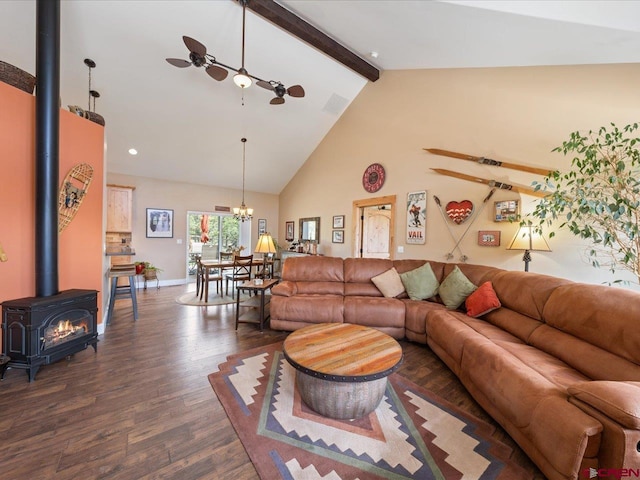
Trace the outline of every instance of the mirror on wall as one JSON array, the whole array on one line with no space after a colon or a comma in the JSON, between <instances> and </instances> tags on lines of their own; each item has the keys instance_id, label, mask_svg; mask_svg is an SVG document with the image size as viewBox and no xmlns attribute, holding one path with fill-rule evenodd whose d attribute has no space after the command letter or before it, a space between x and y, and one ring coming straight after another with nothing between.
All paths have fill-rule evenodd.
<instances>
[{"instance_id":1,"label":"mirror on wall","mask_svg":"<svg viewBox=\"0 0 640 480\"><path fill-rule=\"evenodd\" d=\"M309 241L319 243L320 233L320 217L311 217L307 218L299 218L299 223L300 241Z\"/></svg>"}]
</instances>

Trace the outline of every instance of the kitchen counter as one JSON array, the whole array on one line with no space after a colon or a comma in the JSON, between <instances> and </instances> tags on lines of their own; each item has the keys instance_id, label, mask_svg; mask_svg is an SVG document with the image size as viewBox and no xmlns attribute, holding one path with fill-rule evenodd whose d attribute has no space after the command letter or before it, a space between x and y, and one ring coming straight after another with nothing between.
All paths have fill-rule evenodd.
<instances>
[{"instance_id":1,"label":"kitchen counter","mask_svg":"<svg viewBox=\"0 0 640 480\"><path fill-rule=\"evenodd\" d=\"M135 250L131 247L123 247L119 246L117 247L107 247L105 253L106 256L130 256L135 255Z\"/></svg>"}]
</instances>

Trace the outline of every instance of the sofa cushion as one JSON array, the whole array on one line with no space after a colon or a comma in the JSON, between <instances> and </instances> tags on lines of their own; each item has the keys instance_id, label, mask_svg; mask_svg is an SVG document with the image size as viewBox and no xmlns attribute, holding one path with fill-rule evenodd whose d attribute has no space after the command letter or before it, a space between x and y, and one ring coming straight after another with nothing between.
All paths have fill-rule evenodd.
<instances>
[{"instance_id":1,"label":"sofa cushion","mask_svg":"<svg viewBox=\"0 0 640 480\"><path fill-rule=\"evenodd\" d=\"M480 317L502 306L493 287L491 282L487 281L480 285L465 301L465 306L467 311L467 315L475 318Z\"/></svg>"},{"instance_id":2,"label":"sofa cushion","mask_svg":"<svg viewBox=\"0 0 640 480\"><path fill-rule=\"evenodd\" d=\"M528 344L528 339L535 330L545 323L534 319L505 307L504 303L501 300L502 307L485 315L482 320L492 324L512 334L524 342Z\"/></svg>"},{"instance_id":3,"label":"sofa cushion","mask_svg":"<svg viewBox=\"0 0 640 480\"><path fill-rule=\"evenodd\" d=\"M393 298L348 296L344 298L344 323L356 324L379 329L395 338L403 338L405 333L405 307L403 301Z\"/></svg>"},{"instance_id":4,"label":"sofa cushion","mask_svg":"<svg viewBox=\"0 0 640 480\"><path fill-rule=\"evenodd\" d=\"M445 306L449 309L455 310L465 301L467 297L477 289L477 286L472 283L468 279L457 266L456 266L443 281L438 288L438 293Z\"/></svg>"},{"instance_id":5,"label":"sofa cushion","mask_svg":"<svg viewBox=\"0 0 640 480\"><path fill-rule=\"evenodd\" d=\"M640 429L640 404L637 400L640 393L640 383L633 382L594 381L592 382L584 382L569 388L569 393L585 403L590 405L614 420L626 428L633 429Z\"/></svg>"},{"instance_id":6,"label":"sofa cushion","mask_svg":"<svg viewBox=\"0 0 640 480\"><path fill-rule=\"evenodd\" d=\"M566 396L566 391L551 382L537 371L497 344L477 333L476 336L465 340L462 353L461 372L462 378L472 382L500 411L503 416L516 427L523 428L530 424L532 415L535 411L540 401L549 396ZM510 344L515 348L526 350L532 348L522 344Z\"/></svg>"},{"instance_id":7,"label":"sofa cushion","mask_svg":"<svg viewBox=\"0 0 640 480\"><path fill-rule=\"evenodd\" d=\"M271 325L274 327L274 320L281 321L313 323L342 323L344 316L344 303L342 295L310 295L298 294L291 297L279 296L273 295L270 304Z\"/></svg>"},{"instance_id":8,"label":"sofa cushion","mask_svg":"<svg viewBox=\"0 0 640 480\"><path fill-rule=\"evenodd\" d=\"M403 285L410 299L415 300L424 300L432 297L436 295L439 285L439 283L429 263L427 262L422 266L410 271L400 274L399 275Z\"/></svg>"},{"instance_id":9,"label":"sofa cushion","mask_svg":"<svg viewBox=\"0 0 640 480\"><path fill-rule=\"evenodd\" d=\"M585 341L573 335L564 332L548 325L542 324L532 332L528 339L529 344L563 361L593 380L640 381L640 365L629 361L619 355L617 350L611 351L602 348ZM574 308L574 315L579 315L578 308ZM608 332L603 331L601 335L606 336Z\"/></svg>"},{"instance_id":10,"label":"sofa cushion","mask_svg":"<svg viewBox=\"0 0 640 480\"><path fill-rule=\"evenodd\" d=\"M392 266L392 268L370 279L386 298L396 297L404 292L405 288L397 271Z\"/></svg>"}]
</instances>

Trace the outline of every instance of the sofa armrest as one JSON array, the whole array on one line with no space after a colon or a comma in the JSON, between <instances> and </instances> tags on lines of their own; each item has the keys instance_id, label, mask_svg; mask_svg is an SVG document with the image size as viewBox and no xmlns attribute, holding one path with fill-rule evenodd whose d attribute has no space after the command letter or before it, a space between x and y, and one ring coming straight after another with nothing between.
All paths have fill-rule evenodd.
<instances>
[{"instance_id":1,"label":"sofa armrest","mask_svg":"<svg viewBox=\"0 0 640 480\"><path fill-rule=\"evenodd\" d=\"M604 381L593 381L581 383L568 388L568 391L572 396L599 411L610 418L614 420L624 427L631 429L640 429L640 382Z\"/></svg>"},{"instance_id":2,"label":"sofa armrest","mask_svg":"<svg viewBox=\"0 0 640 480\"><path fill-rule=\"evenodd\" d=\"M297 287L295 282L289 281L283 281L278 284L274 286L271 290L272 295L284 296L288 297L293 296L297 294Z\"/></svg>"}]
</instances>

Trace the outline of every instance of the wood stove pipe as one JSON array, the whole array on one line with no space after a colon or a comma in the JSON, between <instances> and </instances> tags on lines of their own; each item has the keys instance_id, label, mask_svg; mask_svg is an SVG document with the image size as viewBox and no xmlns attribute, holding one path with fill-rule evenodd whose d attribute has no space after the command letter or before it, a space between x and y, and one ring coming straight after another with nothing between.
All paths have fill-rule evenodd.
<instances>
[{"instance_id":1,"label":"wood stove pipe","mask_svg":"<svg viewBox=\"0 0 640 480\"><path fill-rule=\"evenodd\" d=\"M60 87L60 0L37 0L36 9L36 105L35 194L35 257L36 297L56 295L58 291L58 197L59 162L59 109Z\"/></svg>"}]
</instances>

